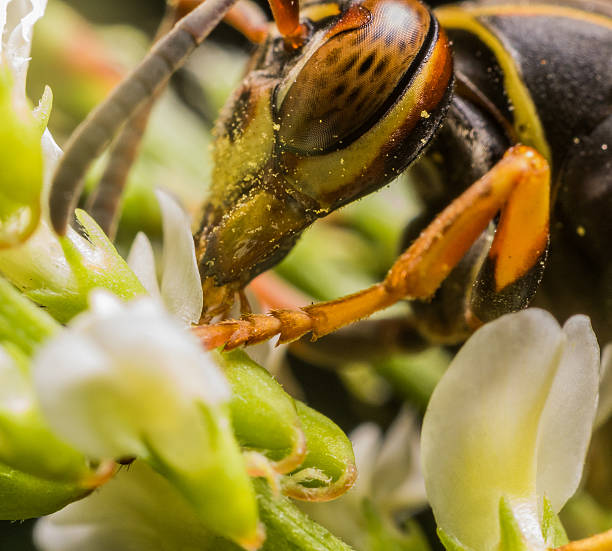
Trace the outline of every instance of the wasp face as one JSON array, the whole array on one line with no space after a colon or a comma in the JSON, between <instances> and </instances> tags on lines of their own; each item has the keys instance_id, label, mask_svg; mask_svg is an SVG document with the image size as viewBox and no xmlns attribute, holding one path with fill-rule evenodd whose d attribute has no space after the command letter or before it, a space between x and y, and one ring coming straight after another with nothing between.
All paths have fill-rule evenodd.
<instances>
[{"instance_id":1,"label":"wasp face","mask_svg":"<svg viewBox=\"0 0 612 551\"><path fill-rule=\"evenodd\" d=\"M305 5L301 18L311 33L300 49L287 48L280 36L272 34L253 59L245 79L226 105L217 124L212 192L197 240L201 271L206 289L224 287L229 292L245 285L249 280L280 260L289 251L302 231L315 219L386 184L413 161L431 139L449 103L452 76L450 54L445 37L430 12L419 2L408 0L368 0L358 3Z\"/></svg>"}]
</instances>

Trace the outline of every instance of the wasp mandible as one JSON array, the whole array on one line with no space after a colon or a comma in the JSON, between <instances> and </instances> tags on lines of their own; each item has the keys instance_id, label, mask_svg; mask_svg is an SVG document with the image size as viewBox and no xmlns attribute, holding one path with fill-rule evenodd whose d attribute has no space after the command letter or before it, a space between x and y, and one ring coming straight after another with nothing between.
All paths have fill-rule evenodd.
<instances>
[{"instance_id":1,"label":"wasp mandible","mask_svg":"<svg viewBox=\"0 0 612 551\"><path fill-rule=\"evenodd\" d=\"M407 228L408 245L381 283L347 297L294 310L282 310L199 327L198 332L208 346L252 344L278 334L284 343L310 332L317 338L403 299L413 299L422 333L446 342L461 339L477 326L504 313L524 308L534 298L562 319L573 312L589 313L603 343L612 338L612 82L612 7L605 1L521 2L475 2L430 9L418 0L345 0L319 1L270 0L276 26L266 25L251 4L229 0L173 3L172 21L197 6L158 41L147 58L75 132L53 180L50 217L56 230L62 233L79 194L83 173L125 121L146 120L146 108L171 74L224 16L247 35L262 41L250 61L245 78L226 103L216 126L213 184L195 240L205 299L203 322L227 311L247 282L283 259L309 224L388 183L417 160L430 168L419 189L427 210ZM101 188L100 197L112 197L113 182Z\"/></svg>"}]
</instances>

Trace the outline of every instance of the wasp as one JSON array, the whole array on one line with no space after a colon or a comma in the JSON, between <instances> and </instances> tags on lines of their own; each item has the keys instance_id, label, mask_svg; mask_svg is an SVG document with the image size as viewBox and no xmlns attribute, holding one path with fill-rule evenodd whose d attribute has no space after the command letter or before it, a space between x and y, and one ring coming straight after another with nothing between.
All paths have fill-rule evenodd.
<instances>
[{"instance_id":1,"label":"wasp","mask_svg":"<svg viewBox=\"0 0 612 551\"><path fill-rule=\"evenodd\" d=\"M276 26L268 25L251 5L230 0L174 3L174 17L192 8L153 48L149 56L74 133L54 177L50 199L51 223L62 234L80 192L83 172L123 125L131 133L169 77L224 16L260 44L252 57L243 80L221 111L216 127L213 182L195 241L205 300L200 336L209 346L253 344L280 333L280 342L292 341L309 332L317 338L403 299L413 299L421 333L443 342L455 342L486 321L525 307L533 300L563 319L573 312L588 313L603 343L612 338L612 9L605 1L519 2L478 2L429 8L418 0L306 0L300 7L295 0L270 0ZM214 316L227 312L237 295L254 277L278 263L314 221L384 186L416 162L423 176L417 189L426 207L406 230L406 247L382 282L355 294L332 301L207 325ZM113 182L101 187L112 198Z\"/></svg>"}]
</instances>

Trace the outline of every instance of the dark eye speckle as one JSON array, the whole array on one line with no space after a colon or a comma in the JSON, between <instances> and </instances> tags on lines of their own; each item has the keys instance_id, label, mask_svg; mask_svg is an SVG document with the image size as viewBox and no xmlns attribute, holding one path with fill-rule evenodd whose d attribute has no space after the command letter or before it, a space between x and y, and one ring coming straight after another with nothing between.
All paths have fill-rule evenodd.
<instances>
[{"instance_id":1,"label":"dark eye speckle","mask_svg":"<svg viewBox=\"0 0 612 551\"><path fill-rule=\"evenodd\" d=\"M359 75L363 75L369 70L373 63L375 58L375 54L371 53L361 64L358 69Z\"/></svg>"}]
</instances>

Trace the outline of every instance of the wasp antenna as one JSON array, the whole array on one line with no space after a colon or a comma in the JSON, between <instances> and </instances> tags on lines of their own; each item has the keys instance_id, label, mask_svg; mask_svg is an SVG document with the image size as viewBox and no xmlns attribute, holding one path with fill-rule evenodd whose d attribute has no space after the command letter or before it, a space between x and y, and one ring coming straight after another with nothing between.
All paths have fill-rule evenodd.
<instances>
[{"instance_id":1,"label":"wasp antenna","mask_svg":"<svg viewBox=\"0 0 612 551\"><path fill-rule=\"evenodd\" d=\"M114 240L118 223L119 205L127 180L130 169L139 152L140 146L148 121L150 114L158 95L157 94L139 108L124 126L113 143L105 170L95 190L90 195L86 209L110 239Z\"/></svg>"},{"instance_id":2,"label":"wasp antenna","mask_svg":"<svg viewBox=\"0 0 612 551\"><path fill-rule=\"evenodd\" d=\"M159 97L166 87L161 85L154 95L138 108L125 123L113 143L105 170L96 188L90 195L86 209L110 239L114 240L118 223L118 216L120 199L126 184L129 172L138 154L143 136L147 126L151 111ZM177 4L168 2L166 6L166 12L155 35L154 44L171 31L172 27L186 14L180 12Z\"/></svg>"},{"instance_id":3,"label":"wasp antenna","mask_svg":"<svg viewBox=\"0 0 612 551\"><path fill-rule=\"evenodd\" d=\"M154 46L151 51L128 77L115 88L107 100L96 108L74 132L67 143L64 154L57 167L51 186L50 199L50 217L54 230L61 235L65 234L70 214L75 208L83 186L83 177L91 163L105 148L124 122L130 118L134 112L162 87L173 73L184 64L186 59L220 21L236 0L207 0L178 22L174 28Z\"/></svg>"}]
</instances>

